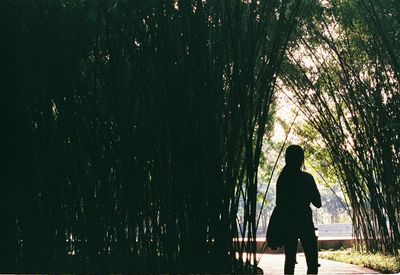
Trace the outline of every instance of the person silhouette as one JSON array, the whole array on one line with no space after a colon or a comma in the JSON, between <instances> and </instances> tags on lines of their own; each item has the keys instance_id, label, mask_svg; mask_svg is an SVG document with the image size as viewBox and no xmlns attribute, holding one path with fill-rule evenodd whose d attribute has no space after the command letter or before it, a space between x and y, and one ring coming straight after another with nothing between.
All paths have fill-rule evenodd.
<instances>
[{"instance_id":1,"label":"person silhouette","mask_svg":"<svg viewBox=\"0 0 400 275\"><path fill-rule=\"evenodd\" d=\"M291 145L286 148L285 157L286 166L282 169L277 181L276 206L270 220L271 228L268 228L267 236L270 240L269 246L273 247L279 246L283 246L285 251L285 257L284 274L294 274L296 259L298 239L300 239L305 254L307 265L307 274L318 274L318 249L315 228L312 218L312 211L310 207L310 202L319 209L321 206L321 197L312 175L301 170L304 165L304 150L298 145Z\"/></svg>"}]
</instances>

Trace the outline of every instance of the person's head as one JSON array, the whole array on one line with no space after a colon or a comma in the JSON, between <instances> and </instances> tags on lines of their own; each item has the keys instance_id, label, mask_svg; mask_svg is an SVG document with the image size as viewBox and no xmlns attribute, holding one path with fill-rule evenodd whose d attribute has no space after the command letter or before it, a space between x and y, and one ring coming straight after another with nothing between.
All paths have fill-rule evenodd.
<instances>
[{"instance_id":1,"label":"person's head","mask_svg":"<svg viewBox=\"0 0 400 275\"><path fill-rule=\"evenodd\" d=\"M298 145L291 145L287 147L285 155L286 166L287 166L290 168L300 169L302 167L304 160L304 152L302 148Z\"/></svg>"}]
</instances>

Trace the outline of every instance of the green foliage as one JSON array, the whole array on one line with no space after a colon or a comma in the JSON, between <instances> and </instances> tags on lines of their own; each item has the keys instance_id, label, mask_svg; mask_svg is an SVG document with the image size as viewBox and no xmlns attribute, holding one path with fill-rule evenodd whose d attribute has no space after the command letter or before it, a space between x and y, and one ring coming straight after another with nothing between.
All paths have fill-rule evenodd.
<instances>
[{"instance_id":1,"label":"green foliage","mask_svg":"<svg viewBox=\"0 0 400 275\"><path fill-rule=\"evenodd\" d=\"M387 255L380 253L361 253L356 251L350 250L343 250L345 251L322 252L318 253L320 258L325 259L348 263L366 267L371 268L380 272L385 273L391 274L400 272L400 258L397 256L393 256Z\"/></svg>"},{"instance_id":2,"label":"green foliage","mask_svg":"<svg viewBox=\"0 0 400 275\"><path fill-rule=\"evenodd\" d=\"M379 251L396 254L399 248L400 230L398 222L399 218L399 203L400 169L398 128L394 122L399 120L399 95L398 36L399 32L398 23L399 10L397 1L349 1L330 1L324 6L320 17L313 22L308 21L299 27L307 33L288 53L287 60L281 70L281 76L287 88L293 93L292 97L307 118L308 122L317 130L323 139L329 161L335 168L335 173L348 197L352 212L352 219L356 229L355 233L364 247L369 251Z\"/></svg>"}]
</instances>

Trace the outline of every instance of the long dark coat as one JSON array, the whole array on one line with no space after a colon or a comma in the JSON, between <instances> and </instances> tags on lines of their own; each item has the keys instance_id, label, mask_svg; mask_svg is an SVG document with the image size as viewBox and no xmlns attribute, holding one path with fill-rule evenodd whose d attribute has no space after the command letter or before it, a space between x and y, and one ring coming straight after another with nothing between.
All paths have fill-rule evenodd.
<instances>
[{"instance_id":1,"label":"long dark coat","mask_svg":"<svg viewBox=\"0 0 400 275\"><path fill-rule=\"evenodd\" d=\"M276 207L274 209L270 219L267 231L267 245L273 249L284 246L285 240L294 235L297 235L301 232L312 232L314 229L314 225L312 219L312 212L310 206L310 202L317 207L321 207L321 200L319 191L311 174L298 170L283 169L277 181Z\"/></svg>"}]
</instances>

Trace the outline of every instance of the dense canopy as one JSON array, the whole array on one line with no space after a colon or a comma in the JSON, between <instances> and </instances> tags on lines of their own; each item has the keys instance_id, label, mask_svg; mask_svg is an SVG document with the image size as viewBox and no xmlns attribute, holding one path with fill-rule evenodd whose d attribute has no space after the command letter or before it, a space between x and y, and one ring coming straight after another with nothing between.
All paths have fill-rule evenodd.
<instances>
[{"instance_id":1,"label":"dense canopy","mask_svg":"<svg viewBox=\"0 0 400 275\"><path fill-rule=\"evenodd\" d=\"M79 0L27 1L4 0L0 4L1 51L3 58L1 72L1 153L4 158L0 194L2 224L0 228L0 272L255 272L256 237L260 211L257 207L259 182L258 171L261 160L273 160L261 149L273 122L272 107L277 90L286 93L320 135L329 153L329 158L349 202L360 248L396 254L400 248L400 166L400 95L399 91L400 5L397 0L372 0L320 1L314 0L248 1L181 1Z\"/></svg>"}]
</instances>

